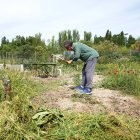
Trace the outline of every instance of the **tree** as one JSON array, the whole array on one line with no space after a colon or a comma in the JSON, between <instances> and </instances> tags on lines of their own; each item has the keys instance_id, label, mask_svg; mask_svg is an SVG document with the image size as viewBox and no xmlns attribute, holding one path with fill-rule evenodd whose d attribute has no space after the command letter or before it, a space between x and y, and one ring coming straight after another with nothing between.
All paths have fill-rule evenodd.
<instances>
[{"instance_id":1,"label":"tree","mask_svg":"<svg viewBox=\"0 0 140 140\"><path fill-rule=\"evenodd\" d=\"M125 40L126 42L123 30L118 36L117 43L117 44L121 46L125 45Z\"/></svg>"},{"instance_id":2,"label":"tree","mask_svg":"<svg viewBox=\"0 0 140 140\"><path fill-rule=\"evenodd\" d=\"M67 34L68 38L68 40L72 40L72 38L71 31L69 29L67 32L68 36Z\"/></svg>"},{"instance_id":3,"label":"tree","mask_svg":"<svg viewBox=\"0 0 140 140\"><path fill-rule=\"evenodd\" d=\"M94 37L94 44L99 44L99 43L104 41L104 37L101 36L99 37L98 38L96 34Z\"/></svg>"},{"instance_id":4,"label":"tree","mask_svg":"<svg viewBox=\"0 0 140 140\"><path fill-rule=\"evenodd\" d=\"M68 39L67 35L67 31L61 31L63 32L59 32L59 34L58 43L60 47L64 47L64 41Z\"/></svg>"},{"instance_id":5,"label":"tree","mask_svg":"<svg viewBox=\"0 0 140 140\"><path fill-rule=\"evenodd\" d=\"M129 35L128 42L127 43L127 47L129 47L130 48L133 43L134 45L136 41L135 38L131 35Z\"/></svg>"},{"instance_id":6,"label":"tree","mask_svg":"<svg viewBox=\"0 0 140 140\"><path fill-rule=\"evenodd\" d=\"M46 48L45 48L41 46L36 46L35 49L35 62L46 62L47 61L46 54Z\"/></svg>"},{"instance_id":7,"label":"tree","mask_svg":"<svg viewBox=\"0 0 140 140\"><path fill-rule=\"evenodd\" d=\"M76 42L80 40L80 36L78 31L77 30L73 30L72 33L69 29L68 31L64 30L66 31L59 32L59 36L58 41L59 46L62 47L64 46L64 41L66 40L70 40L74 42Z\"/></svg>"},{"instance_id":8,"label":"tree","mask_svg":"<svg viewBox=\"0 0 140 140\"><path fill-rule=\"evenodd\" d=\"M6 56L6 53L10 53L11 51L11 47L12 49L11 44L3 44L0 49L0 54L1 54Z\"/></svg>"},{"instance_id":9,"label":"tree","mask_svg":"<svg viewBox=\"0 0 140 140\"><path fill-rule=\"evenodd\" d=\"M26 44L26 41L24 36L22 36L21 39L21 44L24 45Z\"/></svg>"},{"instance_id":10,"label":"tree","mask_svg":"<svg viewBox=\"0 0 140 140\"><path fill-rule=\"evenodd\" d=\"M77 30L73 30L72 39L73 37L73 42L76 42L80 40L80 36L78 31Z\"/></svg>"},{"instance_id":11,"label":"tree","mask_svg":"<svg viewBox=\"0 0 140 140\"><path fill-rule=\"evenodd\" d=\"M62 43L62 36L60 32L59 33L58 43L61 48L63 46Z\"/></svg>"},{"instance_id":12,"label":"tree","mask_svg":"<svg viewBox=\"0 0 140 140\"><path fill-rule=\"evenodd\" d=\"M26 44L31 45L35 44L33 43L34 41L33 42L34 37L32 36L28 36L30 37L26 37Z\"/></svg>"},{"instance_id":13,"label":"tree","mask_svg":"<svg viewBox=\"0 0 140 140\"><path fill-rule=\"evenodd\" d=\"M118 38L118 34L117 36L116 34L112 36L112 40L114 44L117 44Z\"/></svg>"},{"instance_id":14,"label":"tree","mask_svg":"<svg viewBox=\"0 0 140 140\"><path fill-rule=\"evenodd\" d=\"M92 34L93 33L89 32L84 31L84 41L91 41Z\"/></svg>"},{"instance_id":15,"label":"tree","mask_svg":"<svg viewBox=\"0 0 140 140\"><path fill-rule=\"evenodd\" d=\"M28 44L24 45L21 46L19 51L18 52L19 57L20 57L24 59L29 59L33 57L31 56L33 56L35 51L35 47L32 46Z\"/></svg>"},{"instance_id":16,"label":"tree","mask_svg":"<svg viewBox=\"0 0 140 140\"><path fill-rule=\"evenodd\" d=\"M107 30L105 37L105 39L111 41L112 40L112 36L111 31Z\"/></svg>"},{"instance_id":17,"label":"tree","mask_svg":"<svg viewBox=\"0 0 140 140\"><path fill-rule=\"evenodd\" d=\"M37 46L45 46L45 40L44 42L41 38L42 34L41 33L35 34L35 37L33 37L32 44L32 45L36 47Z\"/></svg>"},{"instance_id":18,"label":"tree","mask_svg":"<svg viewBox=\"0 0 140 140\"><path fill-rule=\"evenodd\" d=\"M1 42L1 46L4 44L8 44L10 42L8 41L10 40L6 39L5 35L4 38L3 36Z\"/></svg>"}]
</instances>

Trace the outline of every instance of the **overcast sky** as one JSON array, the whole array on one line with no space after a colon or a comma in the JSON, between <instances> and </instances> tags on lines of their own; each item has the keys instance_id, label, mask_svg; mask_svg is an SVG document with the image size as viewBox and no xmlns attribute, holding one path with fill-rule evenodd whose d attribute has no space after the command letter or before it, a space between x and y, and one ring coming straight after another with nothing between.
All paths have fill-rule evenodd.
<instances>
[{"instance_id":1,"label":"overcast sky","mask_svg":"<svg viewBox=\"0 0 140 140\"><path fill-rule=\"evenodd\" d=\"M57 40L58 36L58 33L64 30L71 30L76 29L80 32L80 37L83 38L83 31L91 32L94 37L95 33L98 36L104 36L108 28L113 34L117 34L123 31L132 35L136 38L140 36L140 0L0 0L0 40L4 36L10 40L18 35L25 36L33 36L37 33L42 33L42 39L50 39L54 35Z\"/></svg>"}]
</instances>

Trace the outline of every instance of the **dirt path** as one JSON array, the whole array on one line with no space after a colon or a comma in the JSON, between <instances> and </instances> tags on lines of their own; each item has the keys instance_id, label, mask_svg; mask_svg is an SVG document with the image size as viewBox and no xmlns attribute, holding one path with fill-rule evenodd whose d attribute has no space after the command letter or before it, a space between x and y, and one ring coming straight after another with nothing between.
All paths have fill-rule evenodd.
<instances>
[{"instance_id":1,"label":"dirt path","mask_svg":"<svg viewBox=\"0 0 140 140\"><path fill-rule=\"evenodd\" d=\"M132 116L138 118L140 117L140 101L131 96L125 95L123 95L118 91L108 89L98 88L94 88L93 90L93 94L91 95L79 95L76 91L72 90L73 84L72 76L67 75L54 79L57 80L65 81L65 84L59 86L57 90L53 91L49 91L40 95L41 96L37 96L33 99L33 103L39 107L40 106L44 106L50 108L58 108L58 109L71 111L78 112L86 112L95 114L100 113L111 113L122 114ZM94 77L94 82L99 82L103 79L102 76L96 75ZM45 82L51 82L52 79L47 78L42 80Z\"/></svg>"}]
</instances>

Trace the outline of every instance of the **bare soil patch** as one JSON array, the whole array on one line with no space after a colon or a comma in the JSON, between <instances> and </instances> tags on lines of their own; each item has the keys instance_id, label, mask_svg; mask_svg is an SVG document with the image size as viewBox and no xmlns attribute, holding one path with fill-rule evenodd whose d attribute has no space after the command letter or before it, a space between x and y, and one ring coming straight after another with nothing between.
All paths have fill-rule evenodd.
<instances>
[{"instance_id":1,"label":"bare soil patch","mask_svg":"<svg viewBox=\"0 0 140 140\"><path fill-rule=\"evenodd\" d=\"M52 108L57 108L61 110L66 110L74 112L84 112L96 114L99 113L114 113L119 114L126 115L138 118L140 117L140 101L134 97L132 96L120 94L122 93L119 91L112 90L108 89L98 88L98 87L93 89L93 94L91 95L81 95L72 89L73 85L73 78L72 76L67 74L67 75L62 76L57 78L55 78L55 80L61 81L63 84L59 86L57 90L53 91L48 91L40 95L33 98L32 102L38 107L45 106L43 107ZM99 75L95 75L94 78L94 82L102 82L100 81L104 78L103 77ZM52 81L54 78L43 78L45 79L38 78L38 80L42 80L42 81L47 83Z\"/></svg>"}]
</instances>

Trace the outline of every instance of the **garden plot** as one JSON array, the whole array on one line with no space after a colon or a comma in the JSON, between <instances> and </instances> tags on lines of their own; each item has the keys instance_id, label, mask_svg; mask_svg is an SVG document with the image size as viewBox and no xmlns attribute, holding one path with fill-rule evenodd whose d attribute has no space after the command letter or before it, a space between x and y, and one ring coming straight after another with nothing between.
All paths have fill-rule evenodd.
<instances>
[{"instance_id":1,"label":"garden plot","mask_svg":"<svg viewBox=\"0 0 140 140\"><path fill-rule=\"evenodd\" d=\"M75 112L86 112L95 114L110 113L108 114L114 113L124 115L132 116L137 118L140 117L140 105L139 101L132 96L120 94L122 92L113 90L95 87L93 90L93 94L91 96L81 95L77 94L73 89L72 91L73 83L73 77L70 75L66 75L66 74L62 76L61 77L61 84L54 90L49 90L45 92L38 96L34 97L32 101L36 106L40 107L57 108L64 111L65 110ZM43 82L50 83L54 81L56 82L56 81L60 82L60 78L58 78L52 79L54 78L40 79L38 77L38 80L43 80ZM95 75L94 78L94 82L97 83L101 82L103 77L99 75Z\"/></svg>"}]
</instances>

